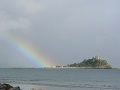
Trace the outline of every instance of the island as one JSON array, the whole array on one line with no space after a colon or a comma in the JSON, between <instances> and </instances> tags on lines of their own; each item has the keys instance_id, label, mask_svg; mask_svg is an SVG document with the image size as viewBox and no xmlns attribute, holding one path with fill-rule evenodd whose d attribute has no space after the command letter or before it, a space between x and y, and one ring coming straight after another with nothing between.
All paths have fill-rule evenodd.
<instances>
[{"instance_id":1,"label":"island","mask_svg":"<svg viewBox=\"0 0 120 90\"><path fill-rule=\"evenodd\" d=\"M110 66L106 60L102 60L99 56L96 56L91 59L86 59L88 60L85 59L81 62L80 63L76 63L67 65L68 68L81 68L94 69L112 69L111 64Z\"/></svg>"}]
</instances>

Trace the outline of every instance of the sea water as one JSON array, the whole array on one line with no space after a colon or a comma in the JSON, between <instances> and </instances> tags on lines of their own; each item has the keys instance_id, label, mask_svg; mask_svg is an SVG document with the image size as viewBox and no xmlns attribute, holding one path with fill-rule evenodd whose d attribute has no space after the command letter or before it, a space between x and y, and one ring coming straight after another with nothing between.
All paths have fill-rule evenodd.
<instances>
[{"instance_id":1,"label":"sea water","mask_svg":"<svg viewBox=\"0 0 120 90\"><path fill-rule=\"evenodd\" d=\"M0 83L8 83L13 85L22 86L20 87L24 89L22 90L120 90L120 70L118 69L79 69L71 68L72 69L65 68L57 68L53 69L47 68L34 69L34 68L29 69L21 68L20 69L16 68L7 68L5 69L0 69ZM29 87L31 88L25 88L25 86Z\"/></svg>"}]
</instances>

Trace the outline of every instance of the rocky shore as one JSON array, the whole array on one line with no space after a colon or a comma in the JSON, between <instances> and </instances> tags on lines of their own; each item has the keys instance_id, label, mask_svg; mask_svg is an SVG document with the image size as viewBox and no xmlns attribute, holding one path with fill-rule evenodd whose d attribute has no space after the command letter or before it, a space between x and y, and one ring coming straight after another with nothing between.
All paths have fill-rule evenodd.
<instances>
[{"instance_id":1,"label":"rocky shore","mask_svg":"<svg viewBox=\"0 0 120 90\"><path fill-rule=\"evenodd\" d=\"M6 84L4 84L0 83L0 90L21 90L19 86L14 87L9 84L4 83Z\"/></svg>"}]
</instances>

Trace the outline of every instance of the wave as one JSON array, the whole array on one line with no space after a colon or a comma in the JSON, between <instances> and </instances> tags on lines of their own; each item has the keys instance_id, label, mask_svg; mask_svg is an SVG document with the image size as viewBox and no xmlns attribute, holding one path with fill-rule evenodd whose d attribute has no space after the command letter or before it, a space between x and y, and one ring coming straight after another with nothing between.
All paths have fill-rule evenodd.
<instances>
[{"instance_id":1,"label":"wave","mask_svg":"<svg viewBox=\"0 0 120 90\"><path fill-rule=\"evenodd\" d=\"M120 90L120 88L115 86L107 85L99 85L95 84L81 83L83 84L79 83L62 83L62 84L59 82L44 82L48 80L47 79L45 80L46 79L42 80L32 79L34 80L30 79L32 80L29 79L29 80L20 79L22 80L18 79L0 79L0 82L4 83L19 84L35 85L48 86L53 87L57 87L72 88L92 88L90 89L94 88L92 89L98 89L103 90L101 89L106 89L111 90L109 89L114 90Z\"/></svg>"}]
</instances>

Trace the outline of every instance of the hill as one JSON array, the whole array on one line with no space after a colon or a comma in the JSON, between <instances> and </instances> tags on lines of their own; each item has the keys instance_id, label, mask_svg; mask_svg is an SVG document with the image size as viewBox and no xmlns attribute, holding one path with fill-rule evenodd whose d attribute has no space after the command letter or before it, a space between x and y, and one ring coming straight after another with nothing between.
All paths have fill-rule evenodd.
<instances>
[{"instance_id":1,"label":"hill","mask_svg":"<svg viewBox=\"0 0 120 90\"><path fill-rule=\"evenodd\" d=\"M86 59L79 63L76 63L68 65L68 67L73 67L86 68L91 68L104 69L112 69L111 65L108 64L106 60L102 60L100 57L96 56L91 59L86 60Z\"/></svg>"}]
</instances>

